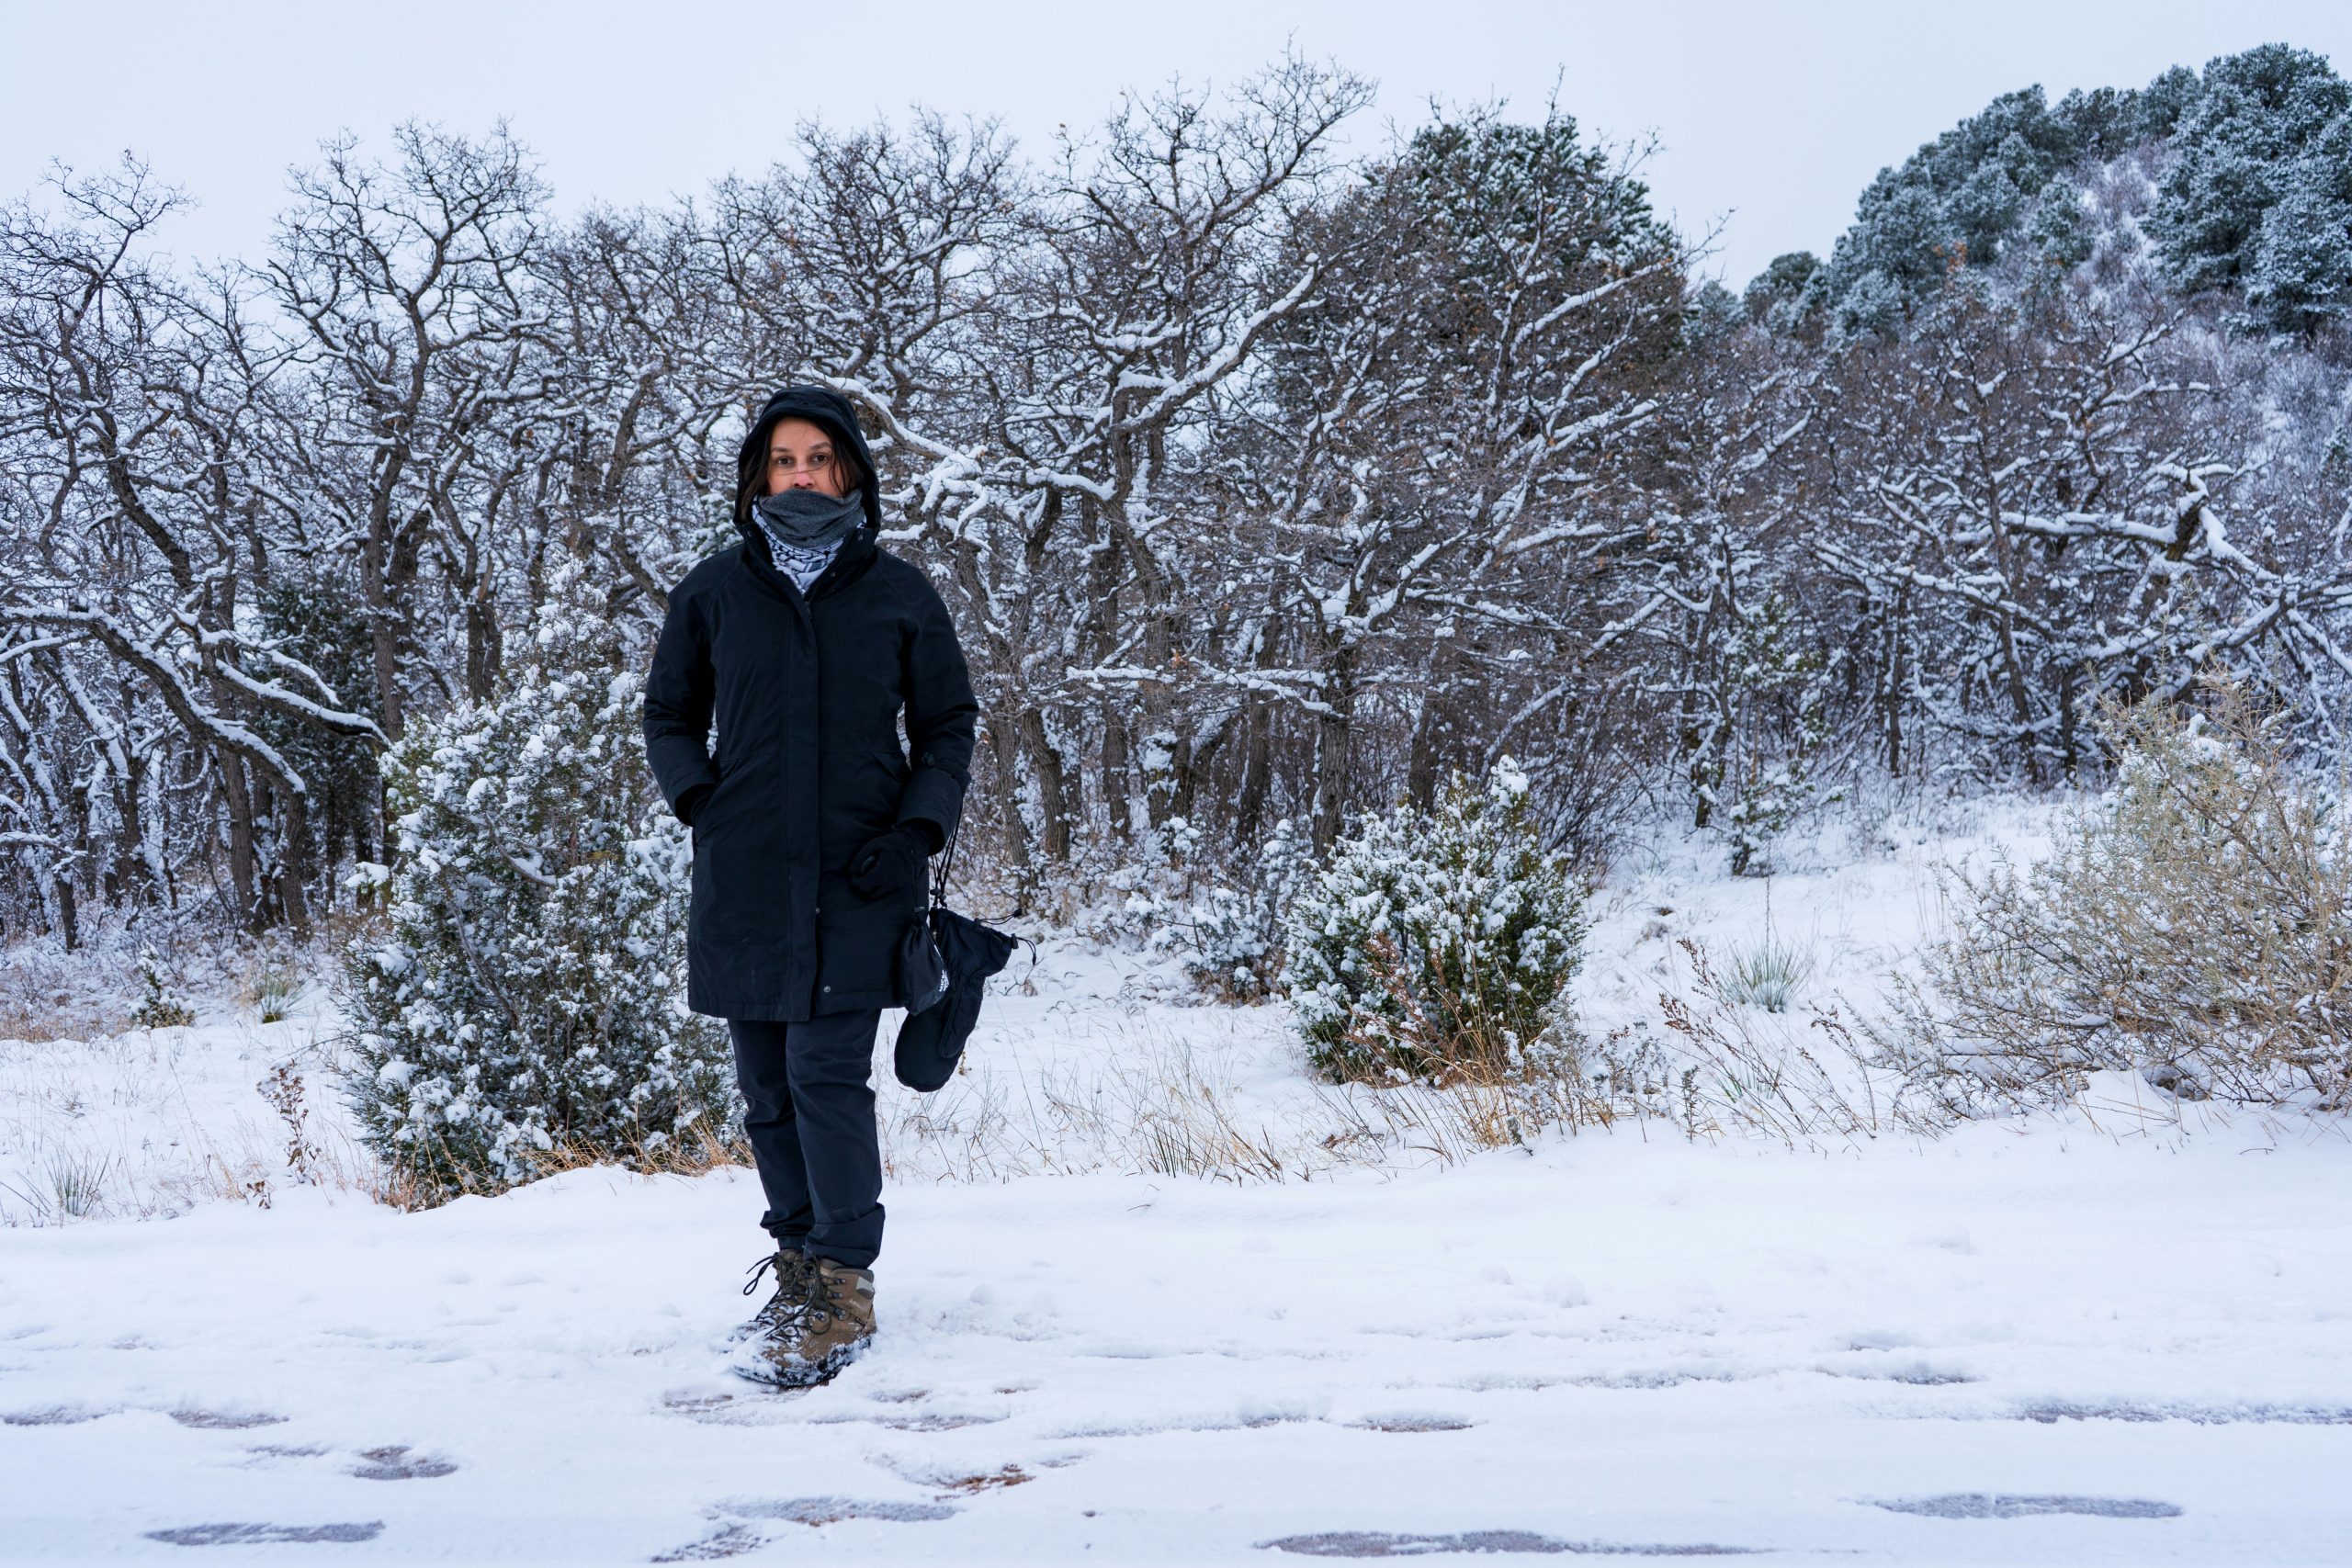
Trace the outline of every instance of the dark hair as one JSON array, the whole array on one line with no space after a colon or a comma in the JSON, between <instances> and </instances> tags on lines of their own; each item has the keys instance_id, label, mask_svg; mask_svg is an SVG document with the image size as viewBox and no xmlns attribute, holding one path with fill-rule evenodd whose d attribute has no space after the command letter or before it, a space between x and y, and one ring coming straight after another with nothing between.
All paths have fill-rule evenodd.
<instances>
[{"instance_id":1,"label":"dark hair","mask_svg":"<svg viewBox=\"0 0 2352 1568\"><path fill-rule=\"evenodd\" d=\"M833 444L833 461L845 468L848 480L842 489L845 497L871 485L874 478L858 457L856 443L830 419L815 413L786 410L760 420L747 434L739 453L734 516L739 525L749 521L753 502L764 492L769 447L775 426L786 419L799 419L824 430Z\"/></svg>"}]
</instances>

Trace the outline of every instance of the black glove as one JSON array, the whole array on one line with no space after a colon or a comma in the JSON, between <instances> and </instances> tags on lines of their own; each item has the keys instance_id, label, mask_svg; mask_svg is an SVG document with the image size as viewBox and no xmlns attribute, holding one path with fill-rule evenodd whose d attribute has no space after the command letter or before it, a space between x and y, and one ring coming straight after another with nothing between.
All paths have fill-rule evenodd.
<instances>
[{"instance_id":1,"label":"black glove","mask_svg":"<svg viewBox=\"0 0 2352 1568\"><path fill-rule=\"evenodd\" d=\"M870 900L899 894L922 884L933 840L922 825L912 821L901 824L869 840L851 857L847 875L850 889L861 898Z\"/></svg>"}]
</instances>

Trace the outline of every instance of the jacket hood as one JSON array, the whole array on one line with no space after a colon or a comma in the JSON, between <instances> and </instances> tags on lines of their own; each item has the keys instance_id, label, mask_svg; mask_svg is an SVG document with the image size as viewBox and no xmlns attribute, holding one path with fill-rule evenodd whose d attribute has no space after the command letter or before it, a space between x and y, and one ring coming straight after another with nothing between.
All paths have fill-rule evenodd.
<instances>
[{"instance_id":1,"label":"jacket hood","mask_svg":"<svg viewBox=\"0 0 2352 1568\"><path fill-rule=\"evenodd\" d=\"M751 529L750 507L763 479L768 441L775 423L786 418L800 418L818 424L856 457L866 478L862 490L867 529L878 530L882 523L875 463L850 400L828 388L804 384L786 386L769 397L753 421L739 451L739 479L735 514L739 526Z\"/></svg>"}]
</instances>

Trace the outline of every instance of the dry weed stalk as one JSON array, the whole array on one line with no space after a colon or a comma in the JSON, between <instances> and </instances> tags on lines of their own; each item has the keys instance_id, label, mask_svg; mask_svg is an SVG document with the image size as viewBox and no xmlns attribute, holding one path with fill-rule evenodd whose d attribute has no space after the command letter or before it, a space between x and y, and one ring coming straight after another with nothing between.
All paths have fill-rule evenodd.
<instances>
[{"instance_id":1,"label":"dry weed stalk","mask_svg":"<svg viewBox=\"0 0 2352 1568\"><path fill-rule=\"evenodd\" d=\"M1679 1064L1660 1052L1625 1084L1636 1107L1666 1115L1693 1138L1737 1131L1775 1136L1790 1148L1845 1144L1898 1127L1912 1132L1933 1132L1941 1124L1903 1114L1893 1102L1883 1109L1872 1077L1870 1047L1853 1034L1836 1008L1815 1007L1808 1026L1834 1046L1842 1065L1833 1068L1803 1041L1772 1025L1759 1031L1736 986L1717 972L1702 944L1686 938L1679 942L1692 971L1696 1000L1662 993L1658 1000L1666 1028L1677 1037Z\"/></svg>"},{"instance_id":2,"label":"dry weed stalk","mask_svg":"<svg viewBox=\"0 0 2352 1568\"><path fill-rule=\"evenodd\" d=\"M289 1061L277 1064L268 1075L255 1085L257 1090L277 1114L284 1126L286 1138L286 1166L299 1183L311 1184L319 1179L317 1167L322 1154L309 1130L305 1102L306 1081Z\"/></svg>"}]
</instances>

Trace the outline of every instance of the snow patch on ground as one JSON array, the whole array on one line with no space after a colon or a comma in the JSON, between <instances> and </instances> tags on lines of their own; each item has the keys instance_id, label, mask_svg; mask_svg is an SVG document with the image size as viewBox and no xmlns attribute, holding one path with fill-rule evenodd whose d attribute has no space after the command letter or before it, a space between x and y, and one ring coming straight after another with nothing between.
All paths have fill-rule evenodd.
<instances>
[{"instance_id":1,"label":"snow patch on ground","mask_svg":"<svg viewBox=\"0 0 2352 1568\"><path fill-rule=\"evenodd\" d=\"M113 1173L83 1218L19 1207L0 1234L0 1555L52 1559L205 1551L205 1562L406 1557L582 1562L825 1559L1177 1562L1418 1555L1757 1555L1913 1562L2339 1562L2349 1509L2325 1480L2352 1458L2352 1152L2333 1128L2181 1109L2137 1083L2105 1084L2088 1113L1797 1153L1758 1140L1690 1145L1653 1123L1445 1161L1409 1147L1316 1153L1333 1107L1303 1075L1281 1010L1176 1005L1155 964L1062 942L1017 960L984 1021L972 1071L934 1100L888 1091L893 1178L876 1348L828 1390L776 1396L724 1375L722 1337L751 1308L734 1288L762 1249L750 1173L646 1179L594 1168L413 1214L376 1204L329 1092L334 1021L315 997L282 1024L214 1012L192 1029L0 1047L0 1182L37 1184L48 1154L69 1147ZM1933 867L2047 840L2046 809L1989 810L1966 834L1858 837L1771 883L1773 929L1814 944L1815 994L1863 1006L1936 919ZM1713 949L1759 938L1764 890L1664 840L1602 894L1580 1001L1594 1029L1637 1018L1682 978L1674 936ZM1183 1143L1223 1127L1285 1161L1268 1181L1188 1176ZM254 1088L281 1062L303 1072L314 1181L287 1165L288 1123Z\"/></svg>"}]
</instances>

